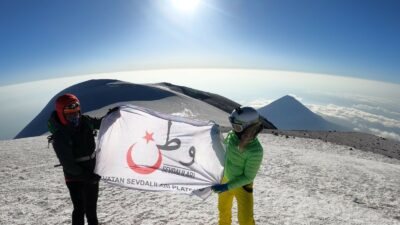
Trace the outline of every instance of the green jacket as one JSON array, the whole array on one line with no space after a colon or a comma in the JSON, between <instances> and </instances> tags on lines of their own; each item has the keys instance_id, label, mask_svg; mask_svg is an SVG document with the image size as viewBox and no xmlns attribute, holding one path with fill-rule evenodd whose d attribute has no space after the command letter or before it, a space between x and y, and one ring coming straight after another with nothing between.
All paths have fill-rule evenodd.
<instances>
[{"instance_id":1,"label":"green jacket","mask_svg":"<svg viewBox=\"0 0 400 225\"><path fill-rule=\"evenodd\" d=\"M260 143L257 138L256 138L247 145L245 147L244 151L242 152L239 151L238 146L240 141L236 134L232 131L228 133L228 134L224 142L226 146L226 154L224 175L228 180L228 190L232 189L246 185L252 183L260 167L263 157L263 149Z\"/></svg>"}]
</instances>

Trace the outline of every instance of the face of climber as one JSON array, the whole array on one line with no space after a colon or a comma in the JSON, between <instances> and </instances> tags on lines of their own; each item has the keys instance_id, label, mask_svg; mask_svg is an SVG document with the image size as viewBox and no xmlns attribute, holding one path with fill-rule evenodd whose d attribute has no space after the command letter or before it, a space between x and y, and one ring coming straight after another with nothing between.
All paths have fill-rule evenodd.
<instances>
[{"instance_id":1,"label":"face of climber","mask_svg":"<svg viewBox=\"0 0 400 225\"><path fill-rule=\"evenodd\" d=\"M81 115L80 106L79 102L75 102L66 106L65 106L63 111L64 117L67 122L74 127L75 127L79 126L80 120Z\"/></svg>"}]
</instances>

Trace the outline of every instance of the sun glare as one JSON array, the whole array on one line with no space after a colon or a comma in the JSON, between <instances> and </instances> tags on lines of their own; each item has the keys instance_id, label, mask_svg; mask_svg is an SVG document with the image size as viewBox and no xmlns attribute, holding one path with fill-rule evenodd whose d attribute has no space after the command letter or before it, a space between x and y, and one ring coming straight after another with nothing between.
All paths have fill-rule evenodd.
<instances>
[{"instance_id":1,"label":"sun glare","mask_svg":"<svg viewBox=\"0 0 400 225\"><path fill-rule=\"evenodd\" d=\"M193 11L195 9L196 9L200 2L200 0L171 0L172 5L177 9L181 11L186 11L184 12Z\"/></svg>"}]
</instances>

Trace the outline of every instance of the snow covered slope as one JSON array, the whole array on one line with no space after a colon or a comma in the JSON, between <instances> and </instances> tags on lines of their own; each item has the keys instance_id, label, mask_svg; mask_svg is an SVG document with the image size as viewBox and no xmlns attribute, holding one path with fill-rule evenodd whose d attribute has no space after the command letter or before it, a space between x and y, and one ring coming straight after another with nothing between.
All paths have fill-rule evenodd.
<instances>
[{"instance_id":1,"label":"snow covered slope","mask_svg":"<svg viewBox=\"0 0 400 225\"><path fill-rule=\"evenodd\" d=\"M278 129L285 130L339 130L343 131L346 130L350 130L330 122L326 120L320 116L314 113L294 98L294 97L287 95L259 109L260 114L269 119Z\"/></svg>"},{"instance_id":2,"label":"snow covered slope","mask_svg":"<svg viewBox=\"0 0 400 225\"><path fill-rule=\"evenodd\" d=\"M258 225L277 224L319 224L400 225L400 161L376 154L355 149L350 152L348 146L337 145L318 140L302 138L288 138L261 133L260 139L265 151L263 164L255 181L255 220ZM52 148L48 149L45 136L5 141L0 141L0 220L0 224L70 224L71 205L63 178L61 168L53 168L54 164L58 163ZM109 225L122 225L139 224L146 225L217 224L217 198L215 194L205 201L195 197L158 192L144 192L111 186L101 183L98 210L99 220ZM234 213L234 224L237 224L236 213Z\"/></svg>"},{"instance_id":3,"label":"snow covered slope","mask_svg":"<svg viewBox=\"0 0 400 225\"><path fill-rule=\"evenodd\" d=\"M164 113L177 115L204 120L211 120L215 121L222 126L229 126L228 113L218 108L203 101L184 94L172 91L167 88L161 88L156 85L140 85L116 80L102 79L100 80L90 80L72 86L62 91L52 98L44 108L15 138L20 138L38 136L47 132L47 121L51 113L54 109L54 103L56 98L60 95L66 93L74 93L80 100L83 113L88 115L100 117L106 114L109 109L116 105L124 103L128 103L153 109ZM218 96L216 96L214 101L218 100Z\"/></svg>"}]
</instances>

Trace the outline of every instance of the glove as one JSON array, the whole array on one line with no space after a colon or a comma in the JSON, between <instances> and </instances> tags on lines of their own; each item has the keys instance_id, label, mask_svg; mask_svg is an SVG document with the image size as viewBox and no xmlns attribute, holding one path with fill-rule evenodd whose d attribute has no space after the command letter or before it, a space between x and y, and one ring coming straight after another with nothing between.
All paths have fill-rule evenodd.
<instances>
[{"instance_id":1,"label":"glove","mask_svg":"<svg viewBox=\"0 0 400 225\"><path fill-rule=\"evenodd\" d=\"M109 109L106 115L108 115L114 112L119 110L120 108L121 107L117 106L116 107Z\"/></svg>"},{"instance_id":2,"label":"glove","mask_svg":"<svg viewBox=\"0 0 400 225\"><path fill-rule=\"evenodd\" d=\"M101 178L102 177L94 173L91 173L86 181L90 183L93 183L94 184L99 182Z\"/></svg>"},{"instance_id":3,"label":"glove","mask_svg":"<svg viewBox=\"0 0 400 225\"><path fill-rule=\"evenodd\" d=\"M222 193L223 192L228 191L228 185L227 183L225 184L218 184L211 186L211 188L214 192L218 193Z\"/></svg>"}]
</instances>

